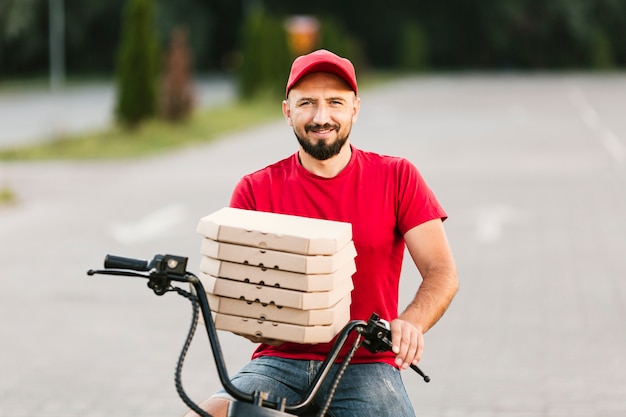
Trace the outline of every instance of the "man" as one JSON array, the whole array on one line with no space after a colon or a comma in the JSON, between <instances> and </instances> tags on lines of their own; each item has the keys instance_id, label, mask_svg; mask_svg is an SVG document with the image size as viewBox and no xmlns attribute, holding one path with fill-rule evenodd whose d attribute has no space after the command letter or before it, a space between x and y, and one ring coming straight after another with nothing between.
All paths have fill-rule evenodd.
<instances>
[{"instance_id":1,"label":"man","mask_svg":"<svg viewBox=\"0 0 626 417\"><path fill-rule=\"evenodd\" d=\"M385 156L360 150L351 145L349 135L359 113L360 101L354 68L351 62L324 49L297 58L292 65L281 110L300 143L298 152L283 160L244 177L235 188L231 201L232 207L348 222L353 226L353 238L357 251L350 319L367 320L373 311L390 322L392 337L392 352L373 354L362 348L357 351L340 382L329 411L335 417L358 416L415 416L398 371L420 362L424 347L423 335L441 317L457 291L458 283L453 258L442 223L446 215L416 168L404 158ZM232 379L235 386L246 392L262 390L293 403L300 400L332 344L307 345L260 339L252 361ZM399 281L405 245L423 278L413 302L398 316L398 297ZM220 392L200 405L214 416L226 416L229 400L227 394ZM316 396L317 406L323 406L325 399L325 391Z\"/></svg>"}]
</instances>

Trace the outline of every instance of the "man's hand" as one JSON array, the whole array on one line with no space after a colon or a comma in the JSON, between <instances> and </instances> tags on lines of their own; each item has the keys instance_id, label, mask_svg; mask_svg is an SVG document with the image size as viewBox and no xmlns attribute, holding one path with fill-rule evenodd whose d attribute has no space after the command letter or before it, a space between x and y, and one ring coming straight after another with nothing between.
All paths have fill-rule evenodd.
<instances>
[{"instance_id":1,"label":"man's hand","mask_svg":"<svg viewBox=\"0 0 626 417\"><path fill-rule=\"evenodd\" d=\"M422 331L407 321L396 319L390 322L391 337L392 343L392 351L396 354L396 358L395 362L398 367L402 369L407 369L412 364L417 365L420 360L424 350L424 339Z\"/></svg>"}]
</instances>

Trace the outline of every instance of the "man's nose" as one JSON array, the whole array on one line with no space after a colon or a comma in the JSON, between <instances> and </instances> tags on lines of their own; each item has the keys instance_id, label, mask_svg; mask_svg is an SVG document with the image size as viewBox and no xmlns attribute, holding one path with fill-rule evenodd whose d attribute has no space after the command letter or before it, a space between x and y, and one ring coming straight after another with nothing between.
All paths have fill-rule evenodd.
<instances>
[{"instance_id":1,"label":"man's nose","mask_svg":"<svg viewBox=\"0 0 626 417\"><path fill-rule=\"evenodd\" d=\"M330 118L330 113L327 105L325 104L321 104L317 106L313 122L319 125L323 125L329 122Z\"/></svg>"}]
</instances>

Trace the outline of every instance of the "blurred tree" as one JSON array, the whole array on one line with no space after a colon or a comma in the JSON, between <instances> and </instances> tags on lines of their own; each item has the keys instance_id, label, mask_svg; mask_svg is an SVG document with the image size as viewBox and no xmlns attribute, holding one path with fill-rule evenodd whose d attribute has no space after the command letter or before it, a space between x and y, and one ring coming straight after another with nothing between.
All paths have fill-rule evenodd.
<instances>
[{"instance_id":1,"label":"blurred tree","mask_svg":"<svg viewBox=\"0 0 626 417\"><path fill-rule=\"evenodd\" d=\"M284 19L277 18L269 15L261 8L251 10L243 25L241 44L243 56L243 61L239 70L239 96L243 99L250 99L260 95L268 94L280 97L284 95L285 82L291 62L291 56L287 41L286 31L284 27Z\"/></svg>"},{"instance_id":2,"label":"blurred tree","mask_svg":"<svg viewBox=\"0 0 626 417\"><path fill-rule=\"evenodd\" d=\"M0 2L0 29L4 39L10 39L20 35L24 31L28 30L32 27L34 19L34 7L36 3L36 0L4 0Z\"/></svg>"},{"instance_id":3,"label":"blurred tree","mask_svg":"<svg viewBox=\"0 0 626 417\"><path fill-rule=\"evenodd\" d=\"M613 46L605 30L599 27L593 32L589 48L591 52L590 61L591 68L603 70L613 69L615 66L615 61L614 57Z\"/></svg>"},{"instance_id":4,"label":"blurred tree","mask_svg":"<svg viewBox=\"0 0 626 417\"><path fill-rule=\"evenodd\" d=\"M237 53L235 52L240 46L239 44L243 19L243 4L245 0L240 1L226 0L214 0L210 2L211 6L211 15L216 17L212 39L213 52L210 58L208 65L213 68L230 70L232 65L231 57Z\"/></svg>"},{"instance_id":5,"label":"blurred tree","mask_svg":"<svg viewBox=\"0 0 626 417\"><path fill-rule=\"evenodd\" d=\"M113 74L116 64L116 50L120 41L122 16L125 0L85 1L65 0L66 18L66 56L68 72L83 74L108 75Z\"/></svg>"},{"instance_id":6,"label":"blurred tree","mask_svg":"<svg viewBox=\"0 0 626 417\"><path fill-rule=\"evenodd\" d=\"M589 68L595 66L626 66L626 0L450 0L432 1L396 0L383 6L373 5L357 0L298 2L283 0L154 0L159 40L164 43L173 27L183 24L189 28L189 45L195 68L199 71L218 70L229 68L240 62L244 46L242 39L245 5L263 3L268 16L312 15L324 20L331 19L351 38L371 66L381 68L396 68L407 63L404 45L412 37L403 22L414 21L427 41L429 64L432 69L461 68ZM121 34L120 24L124 0L65 0L67 72L71 74L99 73L109 75L115 67L115 53ZM48 73L48 0L0 0L0 76L19 76Z\"/></svg>"},{"instance_id":7,"label":"blurred tree","mask_svg":"<svg viewBox=\"0 0 626 417\"><path fill-rule=\"evenodd\" d=\"M166 119L172 121L181 121L187 118L192 112L194 101L192 87L192 65L188 45L187 46L188 34L187 29L183 27L178 27L173 29L168 50L165 59L165 69L162 84L160 91L160 113Z\"/></svg>"},{"instance_id":8,"label":"blurred tree","mask_svg":"<svg viewBox=\"0 0 626 417\"><path fill-rule=\"evenodd\" d=\"M48 69L48 6L47 1L39 0L0 0L0 75L28 72L45 74Z\"/></svg>"},{"instance_id":9,"label":"blurred tree","mask_svg":"<svg viewBox=\"0 0 626 417\"><path fill-rule=\"evenodd\" d=\"M419 24L411 19L405 19L400 26L401 32L399 39L398 60L399 65L404 69L414 71L421 71L427 68L428 62L428 48L424 33Z\"/></svg>"},{"instance_id":10,"label":"blurred tree","mask_svg":"<svg viewBox=\"0 0 626 417\"><path fill-rule=\"evenodd\" d=\"M592 10L594 27L590 31L590 41L588 44L590 59L592 67L602 69L606 69L615 67L621 64L622 66L626 65L626 24L626 3L622 0L597 0L591 6Z\"/></svg>"},{"instance_id":11,"label":"blurred tree","mask_svg":"<svg viewBox=\"0 0 626 417\"><path fill-rule=\"evenodd\" d=\"M158 47L155 26L152 0L128 0L125 10L124 16L121 46L119 51L117 73L117 94L116 115L118 120L125 126L133 127L143 120L155 115L157 102L156 79L158 72Z\"/></svg>"}]
</instances>

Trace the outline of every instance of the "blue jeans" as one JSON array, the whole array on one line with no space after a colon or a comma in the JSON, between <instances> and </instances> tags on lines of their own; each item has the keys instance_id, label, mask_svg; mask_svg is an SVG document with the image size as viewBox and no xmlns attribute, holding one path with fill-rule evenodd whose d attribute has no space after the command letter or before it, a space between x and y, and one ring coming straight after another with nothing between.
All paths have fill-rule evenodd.
<instances>
[{"instance_id":1,"label":"blue jeans","mask_svg":"<svg viewBox=\"0 0 626 417\"><path fill-rule=\"evenodd\" d=\"M381 363L352 364L347 367L334 395L327 415L335 417L415 417L414 411L403 384L399 370L387 364ZM288 405L300 403L321 366L321 361L294 360L271 357L261 357L250 362L232 378L233 385L244 392L264 391L270 394L270 399L275 401L276 397L285 398ZM315 409L320 409L325 405L328 391L339 365L334 365L314 400ZM231 398L224 390L220 390L213 397Z\"/></svg>"}]
</instances>

